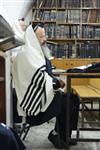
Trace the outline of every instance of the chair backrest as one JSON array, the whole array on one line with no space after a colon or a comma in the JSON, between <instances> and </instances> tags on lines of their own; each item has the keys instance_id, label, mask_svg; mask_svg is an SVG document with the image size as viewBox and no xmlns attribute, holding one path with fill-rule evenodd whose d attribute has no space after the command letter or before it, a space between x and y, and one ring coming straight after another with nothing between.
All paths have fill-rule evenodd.
<instances>
[{"instance_id":1,"label":"chair backrest","mask_svg":"<svg viewBox=\"0 0 100 150\"><path fill-rule=\"evenodd\" d=\"M18 115L17 108L17 97L15 89L13 87L12 91L13 103L13 123L21 123L22 121L22 117Z\"/></svg>"}]
</instances>

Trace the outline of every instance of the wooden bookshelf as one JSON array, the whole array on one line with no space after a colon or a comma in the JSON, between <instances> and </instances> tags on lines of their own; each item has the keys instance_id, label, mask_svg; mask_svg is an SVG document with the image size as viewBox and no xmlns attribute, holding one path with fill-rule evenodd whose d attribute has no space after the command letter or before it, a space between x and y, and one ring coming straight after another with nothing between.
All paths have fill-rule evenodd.
<instances>
[{"instance_id":1,"label":"wooden bookshelf","mask_svg":"<svg viewBox=\"0 0 100 150\"><path fill-rule=\"evenodd\" d=\"M86 63L84 62L91 62L87 59L91 60L100 61L100 1L98 0L50 0L37 0L36 2L36 6L34 6L33 11L33 23L38 19L46 24L45 26L48 43L48 45L51 50L52 54L54 57L53 63L58 67L59 65L59 68L65 68L63 67L67 68L71 65L65 66L67 65L60 65L65 62L66 61L62 59L65 58L68 63L70 64L72 58L72 62L74 57L79 63L76 65L82 65ZM59 58L62 62L62 63L57 63L57 58L59 62ZM86 61L81 61L81 59L85 60Z\"/></svg>"}]
</instances>

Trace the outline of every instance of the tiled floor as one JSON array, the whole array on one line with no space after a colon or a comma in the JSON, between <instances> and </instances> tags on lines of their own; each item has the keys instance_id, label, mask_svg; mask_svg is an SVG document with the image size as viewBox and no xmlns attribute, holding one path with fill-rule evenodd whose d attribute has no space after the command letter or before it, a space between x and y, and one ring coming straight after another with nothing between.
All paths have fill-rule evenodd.
<instances>
[{"instance_id":1,"label":"tiled floor","mask_svg":"<svg viewBox=\"0 0 100 150\"><path fill-rule=\"evenodd\" d=\"M53 129L54 124L54 120L51 120L49 124L47 123L44 124L40 126L35 127L37 126L31 128L26 138L25 143L25 144L27 148L27 150L37 150L35 149L42 150L55 150L54 145L53 147L52 143L49 142L47 137L49 132ZM79 143L75 146L71 146L70 149L71 150L100 150L100 143L96 142L98 143L92 142L77 142ZM95 131L90 132L84 131L86 132L81 132L80 135L80 137L84 138L89 137L96 137L100 138L100 132L93 132ZM73 134L74 137L75 133L75 131Z\"/></svg>"}]
</instances>

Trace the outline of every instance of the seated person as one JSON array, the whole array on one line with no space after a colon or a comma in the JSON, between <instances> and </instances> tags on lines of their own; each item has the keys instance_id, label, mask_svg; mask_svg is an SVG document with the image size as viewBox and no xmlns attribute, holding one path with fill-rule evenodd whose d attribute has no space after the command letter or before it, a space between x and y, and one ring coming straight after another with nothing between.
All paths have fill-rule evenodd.
<instances>
[{"instance_id":1,"label":"seated person","mask_svg":"<svg viewBox=\"0 0 100 150\"><path fill-rule=\"evenodd\" d=\"M12 74L15 88L18 100L17 108L20 116L26 116L27 121L31 126L35 125L39 125L44 123L55 117L57 118L54 129L49 134L48 138L53 144L56 148L66 148L66 117L67 119L66 112L66 108L67 94L58 89L65 87L65 83L60 79L60 80L56 79L50 72L48 72L46 61L47 56L44 51L45 47L44 50L41 46L41 43L39 39L43 39L45 36L45 32L43 28L42 27L43 35L44 36L38 35L40 34L36 34L35 35L36 29L34 33L34 27L31 26L33 25L29 25L26 30L25 35L25 44L26 45L22 46L22 50L16 57L13 62L12 67ZM69 124L69 137L71 137L72 131L77 129L78 115L79 105L79 101L78 97L71 93L70 94L70 106L69 119L70 117ZM77 142L72 141L68 144L73 145L77 144L75 143ZM58 133L60 137L60 146L59 144L58 137ZM37 26L37 30L38 29L42 28L39 26ZM57 127L59 127L59 134L57 128Z\"/></svg>"},{"instance_id":2,"label":"seated person","mask_svg":"<svg viewBox=\"0 0 100 150\"><path fill-rule=\"evenodd\" d=\"M25 150L26 149L24 145L21 141L17 134L13 131L15 130L13 130L5 125L6 124L0 123L0 149L3 150Z\"/></svg>"}]
</instances>

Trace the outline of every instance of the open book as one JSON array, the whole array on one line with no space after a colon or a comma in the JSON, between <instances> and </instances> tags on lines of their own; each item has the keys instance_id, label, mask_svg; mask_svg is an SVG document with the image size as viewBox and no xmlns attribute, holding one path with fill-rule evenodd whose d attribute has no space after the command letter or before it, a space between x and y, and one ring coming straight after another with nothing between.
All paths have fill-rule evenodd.
<instances>
[{"instance_id":1,"label":"open book","mask_svg":"<svg viewBox=\"0 0 100 150\"><path fill-rule=\"evenodd\" d=\"M0 50L5 52L6 51L16 47L20 46L24 44L24 41L16 35L15 34L8 22L4 19L4 17L0 15Z\"/></svg>"}]
</instances>

